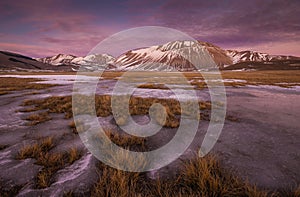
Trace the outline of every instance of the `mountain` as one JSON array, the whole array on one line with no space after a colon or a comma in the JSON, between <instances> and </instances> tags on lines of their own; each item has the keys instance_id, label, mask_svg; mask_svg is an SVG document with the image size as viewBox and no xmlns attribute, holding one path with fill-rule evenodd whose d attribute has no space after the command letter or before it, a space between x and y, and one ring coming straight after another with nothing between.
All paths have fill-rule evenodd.
<instances>
[{"instance_id":1,"label":"mountain","mask_svg":"<svg viewBox=\"0 0 300 197\"><path fill-rule=\"evenodd\" d=\"M290 56L274 55L270 55L266 53L263 53L251 51L241 51L231 50L227 50L226 52L229 57L231 57L233 64L243 62L250 62L248 61L255 62L265 62L269 61L286 60L300 59L298 57Z\"/></svg>"},{"instance_id":2,"label":"mountain","mask_svg":"<svg viewBox=\"0 0 300 197\"><path fill-rule=\"evenodd\" d=\"M133 69L138 70L166 70L170 71L174 70L185 71L191 71L201 69L207 69L213 67L220 66L225 63L230 64L232 63L231 59L227 56L225 51L220 48L208 43L200 43L192 41L177 41L171 42L162 45L139 49L129 51L117 58L115 62L116 67L121 70L129 70ZM214 61L211 61L210 55L212 56ZM193 65L196 61L198 65Z\"/></svg>"},{"instance_id":3,"label":"mountain","mask_svg":"<svg viewBox=\"0 0 300 197\"><path fill-rule=\"evenodd\" d=\"M42 58L36 58L37 61L42 62L44 63L58 66L59 65L70 65L72 60L77 57L73 55L71 55L59 54L54 56Z\"/></svg>"},{"instance_id":4,"label":"mountain","mask_svg":"<svg viewBox=\"0 0 300 197\"><path fill-rule=\"evenodd\" d=\"M230 65L224 65L223 69L226 70L241 70L239 69L248 70L291 70L300 69L300 57L291 56L275 55L270 55L266 53L263 53L251 51L245 51L227 50L227 54L232 60L234 62Z\"/></svg>"},{"instance_id":5,"label":"mountain","mask_svg":"<svg viewBox=\"0 0 300 197\"><path fill-rule=\"evenodd\" d=\"M63 65L70 66L74 69L72 70L76 70L80 67L85 70L95 70L104 69L106 65L110 65L110 69L111 68L113 67L113 63L115 60L115 58L109 55L105 54L96 54L88 55L84 57L77 57L73 55L59 54L58 55L42 58L36 58L36 60L45 63L53 65ZM76 68L73 67L75 66Z\"/></svg>"},{"instance_id":6,"label":"mountain","mask_svg":"<svg viewBox=\"0 0 300 197\"><path fill-rule=\"evenodd\" d=\"M128 51L116 59L115 64L118 69L123 70L168 70L191 71L199 69L205 70L213 67L214 63L218 68L226 70L247 69L265 70L274 69L300 69L300 58L292 56L277 56L251 51L245 51L225 50L212 44L204 42L188 41L174 41L162 45ZM213 59L213 63L209 61L208 54ZM187 60L191 60L199 65L194 65ZM208 65L207 67L203 65Z\"/></svg>"},{"instance_id":7,"label":"mountain","mask_svg":"<svg viewBox=\"0 0 300 197\"><path fill-rule=\"evenodd\" d=\"M13 71L11 70L20 71L42 71L46 70L67 71L71 71L71 68L68 66L55 66L48 64L43 63L36 60L30 57L25 56L20 54L4 51L0 51L0 70L8 70Z\"/></svg>"},{"instance_id":8,"label":"mountain","mask_svg":"<svg viewBox=\"0 0 300 197\"><path fill-rule=\"evenodd\" d=\"M225 50L217 46L210 43L197 41L175 41L160 45L130 50L116 58L106 54L95 54L79 57L72 55L59 54L54 56L36 59L10 52L0 51L0 69L13 70L40 70L75 71L79 70L94 71L106 69L119 71L126 70L157 71L185 71L206 70L214 68L218 68L222 70L281 70L292 69L290 70L300 69L300 58L292 56L272 55L251 51L247 51Z\"/></svg>"}]
</instances>

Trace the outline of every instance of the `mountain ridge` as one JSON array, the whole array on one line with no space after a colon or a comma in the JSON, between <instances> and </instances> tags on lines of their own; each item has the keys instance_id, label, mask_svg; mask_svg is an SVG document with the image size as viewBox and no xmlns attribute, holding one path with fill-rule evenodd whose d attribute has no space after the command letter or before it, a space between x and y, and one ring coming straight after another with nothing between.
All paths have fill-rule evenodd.
<instances>
[{"instance_id":1,"label":"mountain ridge","mask_svg":"<svg viewBox=\"0 0 300 197\"><path fill-rule=\"evenodd\" d=\"M265 53L247 50L243 51L233 50L225 50L218 46L211 43L198 41L174 41L159 45L129 50L117 57L106 54L93 54L85 56L77 56L69 54L59 54L43 58L32 58L18 54L2 51L0 54L0 67L8 68L8 65L16 65L22 68L60 70L84 70L91 71L107 69L120 71L125 70L160 71L188 71L205 70L211 68L218 68L222 70L233 70L242 69L246 70L253 69L259 70L270 69L300 69L300 57L280 55L272 55ZM4 64L2 63L1 59L5 59Z\"/></svg>"}]
</instances>

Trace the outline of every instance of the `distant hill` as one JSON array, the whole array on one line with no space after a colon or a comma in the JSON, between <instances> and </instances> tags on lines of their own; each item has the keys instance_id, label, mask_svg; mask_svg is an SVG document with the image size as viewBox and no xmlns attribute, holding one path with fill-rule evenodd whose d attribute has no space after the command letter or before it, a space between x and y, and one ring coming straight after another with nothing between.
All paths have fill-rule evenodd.
<instances>
[{"instance_id":1,"label":"distant hill","mask_svg":"<svg viewBox=\"0 0 300 197\"><path fill-rule=\"evenodd\" d=\"M64 65L58 66L54 66L50 64L46 64L38 61L32 58L22 55L15 53L4 51L0 51L0 70L4 70L25 71L42 71L46 70L57 71L70 71L73 69L69 66Z\"/></svg>"}]
</instances>

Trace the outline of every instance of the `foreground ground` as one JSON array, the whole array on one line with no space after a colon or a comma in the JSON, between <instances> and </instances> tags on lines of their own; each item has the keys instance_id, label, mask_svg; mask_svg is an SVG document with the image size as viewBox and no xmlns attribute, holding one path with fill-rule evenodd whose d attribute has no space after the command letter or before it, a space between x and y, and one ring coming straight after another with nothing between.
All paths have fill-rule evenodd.
<instances>
[{"instance_id":1,"label":"foreground ground","mask_svg":"<svg viewBox=\"0 0 300 197\"><path fill-rule=\"evenodd\" d=\"M78 135L71 118L67 115L70 108L70 96L72 92L73 77L54 76L44 77L47 84L34 84L40 79L1 78L0 123L0 165L2 169L0 173L2 194L13 194L21 196L46 195L78 195L82 194L128 196L143 194L147 196L185 195L206 196L234 195L259 196L270 195L275 192L279 195L299 195L300 174L298 169L300 162L299 148L300 132L300 125L298 121L300 116L300 94L299 90L300 72L296 71L270 71L266 72L224 72L227 98L227 118L221 135L211 153L217 157L206 156L202 159L195 159L195 153L199 150L210 119L203 119L199 125L198 132L192 144L180 158L171 164L159 170L140 174L117 171L105 166L95 159L83 145ZM170 140L176 128L165 127L160 133L147 139L142 139L120 136L116 133L119 129L109 114L98 118L106 126L109 135L115 142L124 147L136 145L138 150L153 146L158 147ZM139 96L169 99L173 96L159 79L167 76L158 73L155 78L144 73L140 73L138 78L129 78L126 83L141 83L135 95ZM122 73L106 73L98 85L97 94L109 95ZM194 86L201 101L209 101L209 94L201 77L192 73L185 73L189 80ZM43 99L53 97L49 101L56 101L57 111ZM145 114L138 114L135 120L141 124L145 120ZM168 74L169 78L168 82L177 85L177 81L172 74ZM184 85L175 87L179 89L185 89ZM183 96L187 93L182 91ZM33 101L37 99L42 102Z\"/></svg>"}]
</instances>

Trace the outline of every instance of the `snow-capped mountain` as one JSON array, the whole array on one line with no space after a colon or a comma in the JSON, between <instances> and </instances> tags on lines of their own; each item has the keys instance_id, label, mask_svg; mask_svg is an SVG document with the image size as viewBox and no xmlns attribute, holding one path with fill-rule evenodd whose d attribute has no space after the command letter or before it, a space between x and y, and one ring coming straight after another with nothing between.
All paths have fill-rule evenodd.
<instances>
[{"instance_id":1,"label":"snow-capped mountain","mask_svg":"<svg viewBox=\"0 0 300 197\"><path fill-rule=\"evenodd\" d=\"M170 70L189 71L201 69L212 68L216 66L221 69L243 69L243 67L247 69L297 69L300 65L300 58L291 56L278 56L252 51L246 51L224 50L221 48L212 44L204 42L186 41L176 41L163 44L165 45L156 46L128 51L116 59L115 64L118 69L123 70Z\"/></svg>"},{"instance_id":2,"label":"snow-capped mountain","mask_svg":"<svg viewBox=\"0 0 300 197\"><path fill-rule=\"evenodd\" d=\"M123 70L129 70L133 69L138 70L169 70L188 71L211 68L225 64L232 64L231 59L227 56L225 51L220 48L208 43L203 43L192 41L174 41L162 45L139 49L129 51L116 59L115 64L118 69Z\"/></svg>"},{"instance_id":3,"label":"snow-capped mountain","mask_svg":"<svg viewBox=\"0 0 300 197\"><path fill-rule=\"evenodd\" d=\"M115 58L114 57L106 54L96 54L88 55L84 57L77 57L73 55L59 54L54 56L42 58L36 58L36 60L45 63L57 66L60 65L64 65L73 66L73 70L78 70L79 66L81 69L92 70L96 70L103 69L108 65L112 64L115 60Z\"/></svg>"},{"instance_id":4,"label":"snow-capped mountain","mask_svg":"<svg viewBox=\"0 0 300 197\"><path fill-rule=\"evenodd\" d=\"M71 61L75 58L77 57L73 55L59 54L54 56L42 58L36 58L36 60L40 62L49 64L54 65L71 65Z\"/></svg>"},{"instance_id":5,"label":"snow-capped mountain","mask_svg":"<svg viewBox=\"0 0 300 197\"><path fill-rule=\"evenodd\" d=\"M242 62L254 61L255 62L265 62L270 61L283 60L298 59L297 57L289 56L274 55L270 55L266 53L262 53L253 51L241 51L231 50L227 50L226 52L228 56L232 58L233 64L234 64Z\"/></svg>"},{"instance_id":6,"label":"snow-capped mountain","mask_svg":"<svg viewBox=\"0 0 300 197\"><path fill-rule=\"evenodd\" d=\"M182 71L205 70L215 68L230 70L239 69L296 69L300 68L300 58L292 56L276 56L258 52L250 51L225 50L217 46L207 42L191 41L175 41L160 45L147 47L128 51L116 58L106 54L96 54L83 57L78 57L71 55L67 55L61 54L50 57L42 58L36 58L37 61L57 66L62 65L72 66L72 70L78 70L79 68L89 70L100 70L104 69L127 70L172 71Z\"/></svg>"}]
</instances>

